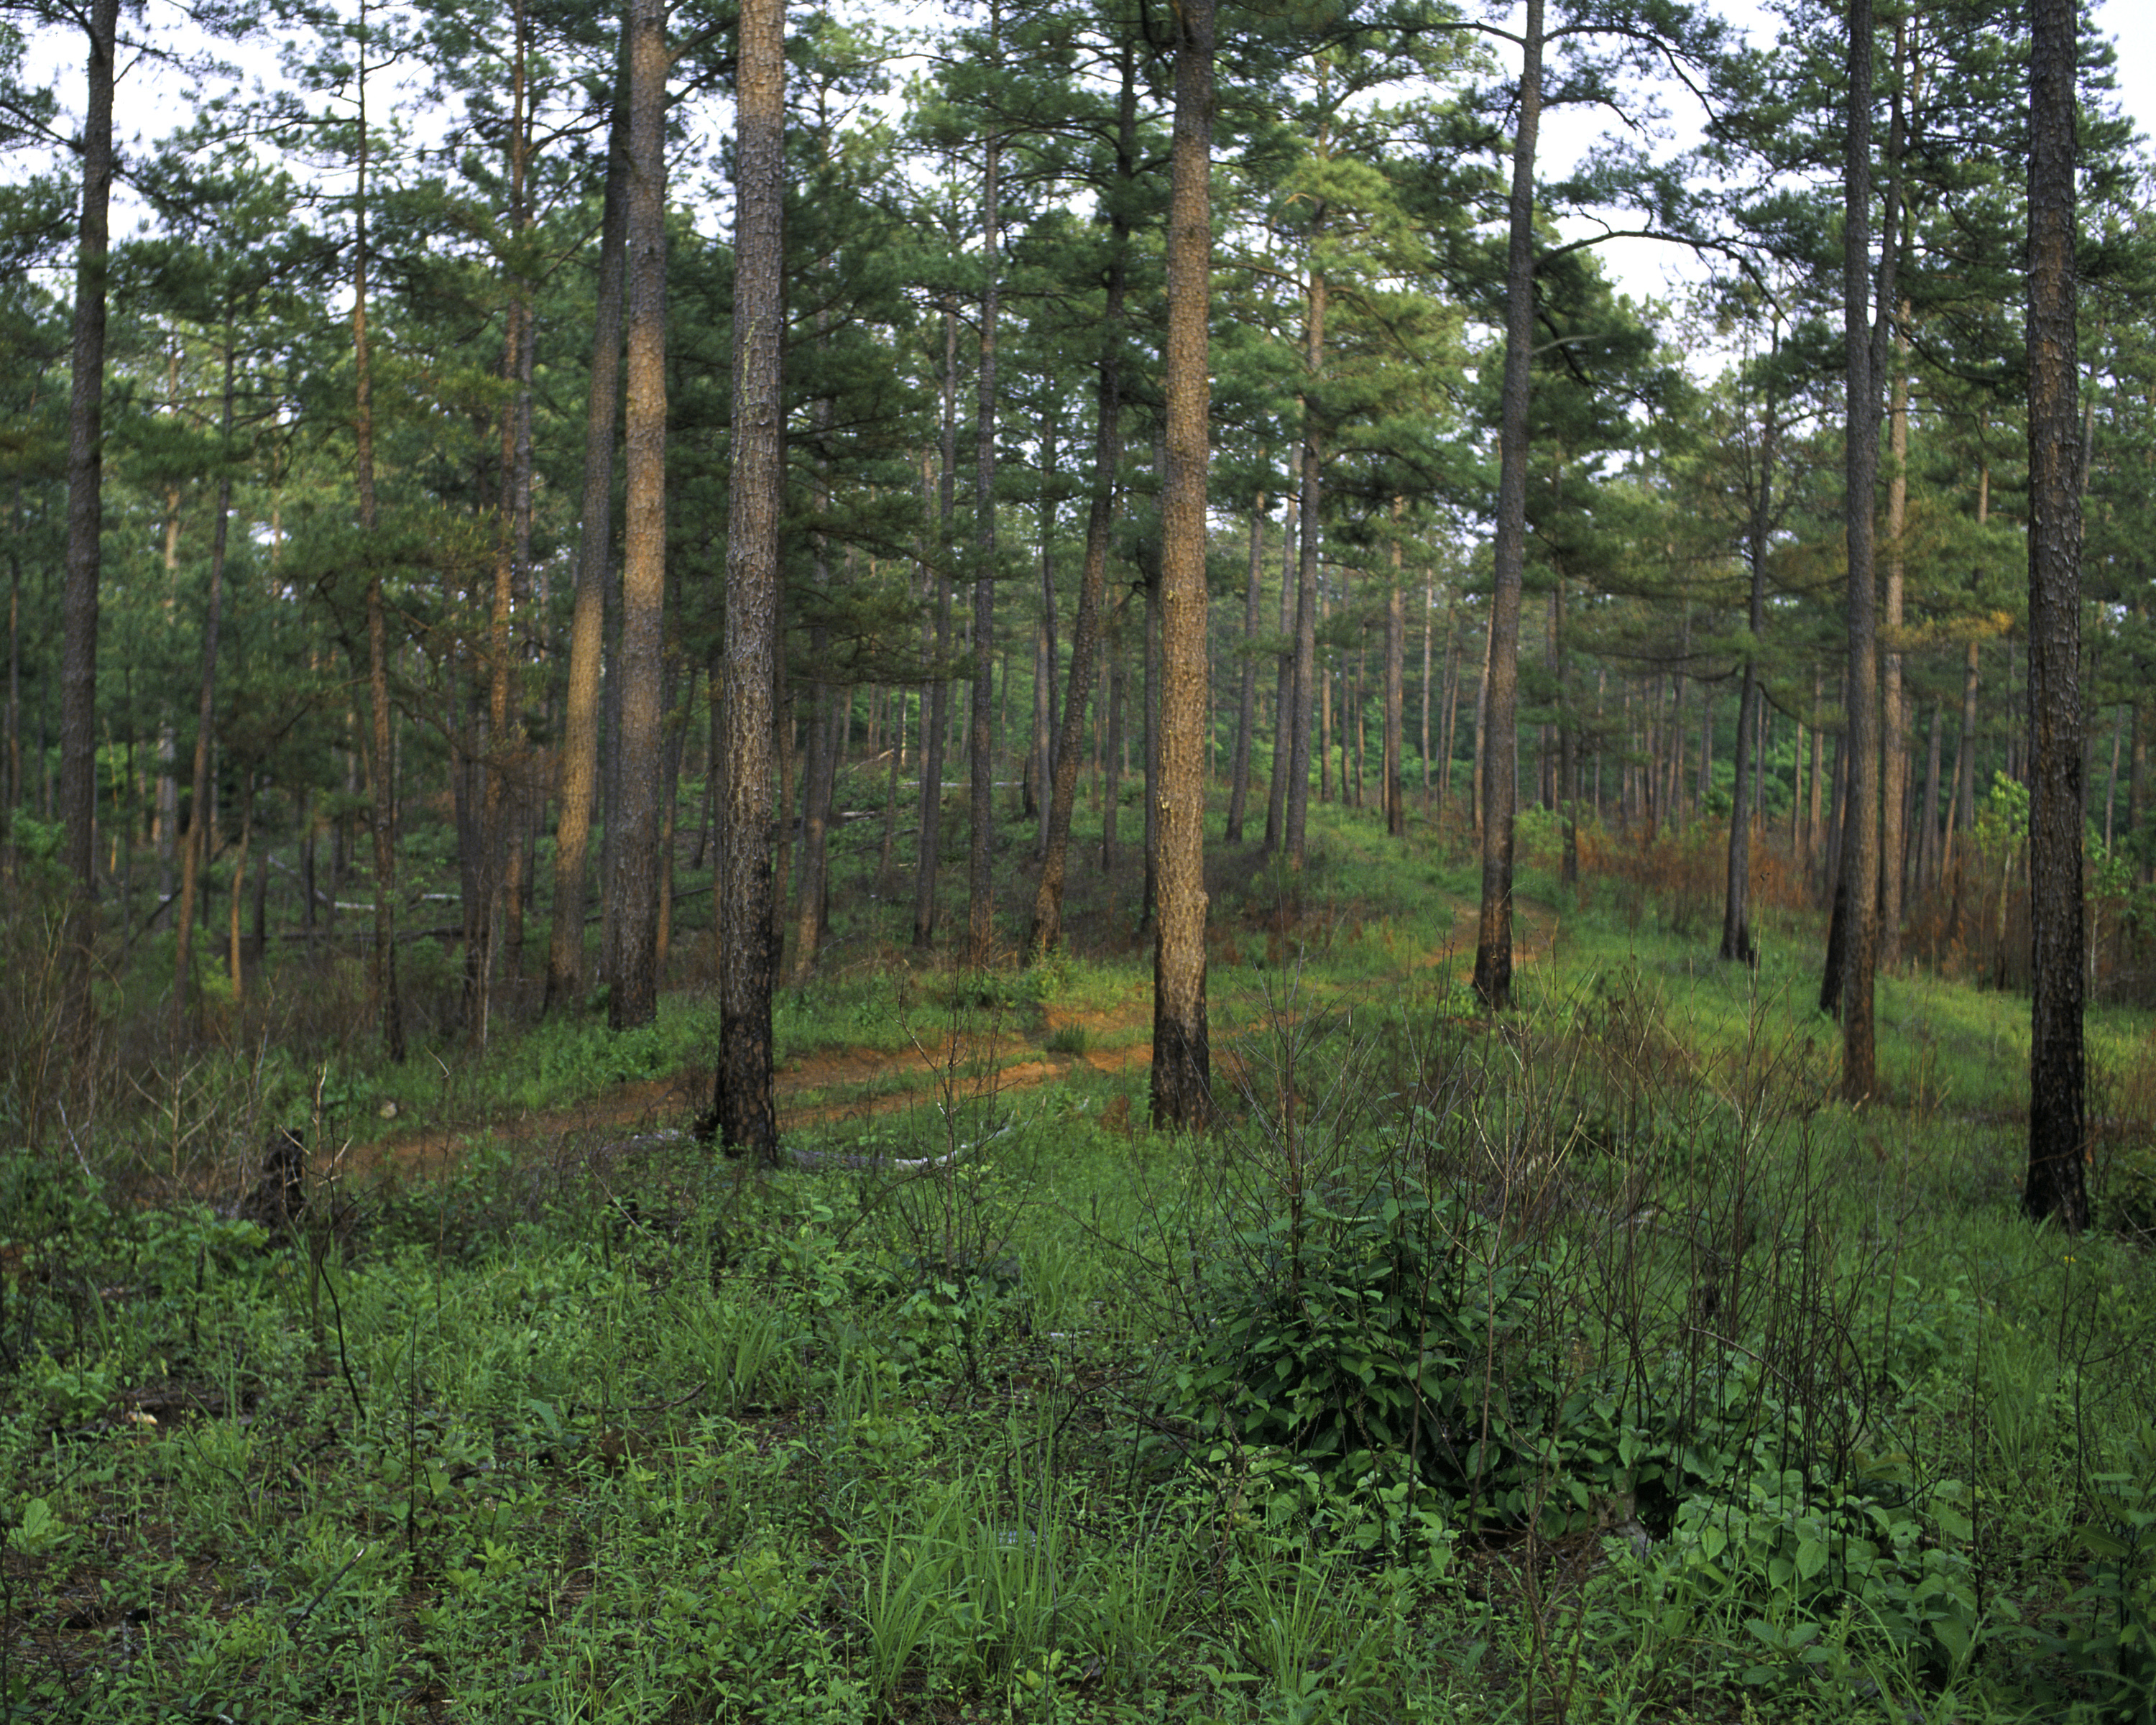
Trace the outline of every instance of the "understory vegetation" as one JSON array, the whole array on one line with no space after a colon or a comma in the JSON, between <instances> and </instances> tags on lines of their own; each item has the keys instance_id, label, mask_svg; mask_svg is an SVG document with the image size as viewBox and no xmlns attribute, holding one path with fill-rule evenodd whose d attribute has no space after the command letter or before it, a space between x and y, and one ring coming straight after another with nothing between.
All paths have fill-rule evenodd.
<instances>
[{"instance_id":1,"label":"understory vegetation","mask_svg":"<svg viewBox=\"0 0 2156 1725\"><path fill-rule=\"evenodd\" d=\"M654 1029L610 1037L592 1015L498 1035L481 1062L442 1047L397 1073L251 1020L177 1070L147 1064L93 1116L58 1077L33 1100L54 1128L0 1163L0 1718L963 1720L2143 1719L2149 1712L2156 1556L2156 1289L2141 1230L2156 1223L2156 1051L2145 1014L2092 1017L2098 1229L2072 1240L2019 1219L2026 1003L1907 972L1881 981L1882 1098L1856 1111L1834 1101L1835 1027L1812 1013L1810 913L1767 906L1759 968L1716 965L1647 862L1562 889L1524 854L1522 1010L1494 1021L1475 1011L1453 938L1472 881L1439 839L1386 849L1330 809L1299 888L1254 869L1214 883L1213 1002L1222 1123L1203 1138L1145 1131L1142 956L1112 950L979 976L907 967L878 942L868 896L838 906L849 961L781 1009L788 1144L815 1163L761 1173L693 1142L711 1011L695 986L671 996ZM17 918L4 999L11 1047L38 1047L34 922ZM304 1210L264 1204L262 1145L286 1126L312 1146ZM19 1135L32 1069L16 1065L8 1104Z\"/></svg>"}]
</instances>

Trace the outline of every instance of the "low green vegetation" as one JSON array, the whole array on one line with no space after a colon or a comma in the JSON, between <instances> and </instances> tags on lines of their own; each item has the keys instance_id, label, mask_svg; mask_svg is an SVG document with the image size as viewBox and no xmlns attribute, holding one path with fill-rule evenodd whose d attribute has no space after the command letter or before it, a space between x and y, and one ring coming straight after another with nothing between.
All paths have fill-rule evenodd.
<instances>
[{"instance_id":1,"label":"low green vegetation","mask_svg":"<svg viewBox=\"0 0 2156 1725\"><path fill-rule=\"evenodd\" d=\"M1332 826L1298 904L1260 872L1214 903L1219 1131L1193 1141L1147 1132L1138 955L968 978L886 963L787 998L781 1047L814 1082L788 1142L817 1163L759 1173L685 1137L709 1009L689 993L632 1037L565 1019L420 1074L206 1062L139 1142L96 1157L13 1151L0 1169L0 1718L1368 1721L2145 1718L2156 1674L2156 1290L2141 1231L2156 1224L2155 1062L2144 1019L2093 1019L2099 1230L2072 1241L2019 1219L2020 1009L2015 999L1904 973L1881 990L1887 1095L1854 1112L1833 1101L1837 1050L1794 913L1768 912L1757 973L1713 965L1668 896L1531 877L1523 896L1523 1011L1491 1024L1464 992L1459 865ZM348 1155L317 1154L303 1214L189 1199L276 1121L325 1122ZM596 1105L663 1081L680 1098L619 1118ZM456 1132L409 1155L411 1116ZM877 1086L876 1050L910 1075Z\"/></svg>"}]
</instances>

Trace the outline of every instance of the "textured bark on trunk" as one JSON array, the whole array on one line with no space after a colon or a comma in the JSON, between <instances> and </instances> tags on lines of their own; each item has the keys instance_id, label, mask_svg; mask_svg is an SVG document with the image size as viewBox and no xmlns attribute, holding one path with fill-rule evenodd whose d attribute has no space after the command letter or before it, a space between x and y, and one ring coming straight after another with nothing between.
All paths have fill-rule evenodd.
<instances>
[{"instance_id":1,"label":"textured bark on trunk","mask_svg":"<svg viewBox=\"0 0 2156 1725\"><path fill-rule=\"evenodd\" d=\"M1293 751L1294 715L1297 706L1296 627L1298 500L1292 491L1285 498L1279 612L1280 634L1286 644L1277 656L1274 708L1272 765L1269 778L1266 829L1263 850L1268 857L1281 850L1284 842L1288 781Z\"/></svg>"},{"instance_id":2,"label":"textured bark on trunk","mask_svg":"<svg viewBox=\"0 0 2156 1725\"><path fill-rule=\"evenodd\" d=\"M610 844L609 910L619 917L619 942L608 994L608 1024L616 1029L649 1024L656 1014L659 850L663 778L663 623L665 582L665 129L667 57L664 0L632 0L629 20L631 55L629 157L625 238L628 312L625 364L624 542L617 826Z\"/></svg>"},{"instance_id":3,"label":"textured bark on trunk","mask_svg":"<svg viewBox=\"0 0 2156 1725\"><path fill-rule=\"evenodd\" d=\"M612 541L611 503L621 376L629 110L627 58L624 51L612 116L596 296L577 563L564 714L553 877L552 914L542 1012L568 1004L583 989L587 862L592 812L597 785L602 663L606 631L606 596Z\"/></svg>"},{"instance_id":4,"label":"textured bark on trunk","mask_svg":"<svg viewBox=\"0 0 2156 1725\"><path fill-rule=\"evenodd\" d=\"M1100 866L1104 875L1114 867L1118 841L1118 818L1124 740L1127 676L1124 622L1130 605L1127 592L1106 624L1106 649L1108 662L1108 707L1103 778L1103 816Z\"/></svg>"},{"instance_id":5,"label":"textured bark on trunk","mask_svg":"<svg viewBox=\"0 0 2156 1725\"><path fill-rule=\"evenodd\" d=\"M1384 644L1383 762L1384 809L1389 834L1397 838L1405 836L1404 740L1404 590L1402 583L1403 547L1396 536L1392 550L1392 578L1389 593ZM1396 534L1404 509L1404 500L1395 497L1394 514ZM1425 681L1427 672L1427 633L1425 629Z\"/></svg>"},{"instance_id":6,"label":"textured bark on trunk","mask_svg":"<svg viewBox=\"0 0 2156 1725\"><path fill-rule=\"evenodd\" d=\"M1725 961L1756 964L1758 957L1748 928L1750 809L1748 791L1757 768L1753 743L1760 695L1758 662L1764 626L1768 542L1772 515L1772 488L1779 433L1772 393L1768 395L1759 447L1760 465L1748 526L1747 549L1751 576L1748 617L1749 639L1743 672L1733 769L1732 801L1725 891L1725 913L1719 957Z\"/></svg>"},{"instance_id":7,"label":"textured bark on trunk","mask_svg":"<svg viewBox=\"0 0 2156 1725\"><path fill-rule=\"evenodd\" d=\"M1299 874L1306 859L1306 829L1317 679L1316 639L1318 602L1322 452L1322 434L1315 403L1306 397L1303 403L1298 516L1300 527L1294 655L1293 737L1287 778L1285 846L1289 869ZM1327 295L1324 276L1313 270L1308 287L1306 336L1306 367L1309 388L1314 389L1322 364Z\"/></svg>"},{"instance_id":8,"label":"textured bark on trunk","mask_svg":"<svg viewBox=\"0 0 2156 1725\"><path fill-rule=\"evenodd\" d=\"M367 321L367 180L369 152L366 100L366 8L362 4L356 81L358 115L352 326L355 368L355 489L363 547L370 565L365 601L371 718L367 767L370 793L375 901L372 983L380 1013L385 1054L393 1062L402 1063L405 1051L395 947L396 814L385 598L374 541L378 524L373 460L373 430Z\"/></svg>"},{"instance_id":9,"label":"textured bark on trunk","mask_svg":"<svg viewBox=\"0 0 2156 1725\"><path fill-rule=\"evenodd\" d=\"M1141 937L1153 932L1158 880L1158 787L1162 735L1159 706L1161 575L1157 557L1144 586L1142 672L1141 711L1142 723L1142 825L1143 880L1138 930Z\"/></svg>"},{"instance_id":10,"label":"textured bark on trunk","mask_svg":"<svg viewBox=\"0 0 2156 1725\"><path fill-rule=\"evenodd\" d=\"M103 421L110 193L115 166L112 136L118 0L94 0L87 14L86 100L80 145L81 182L72 331L60 696L59 811L63 831L63 862L74 883L66 964L64 1018L71 1040L85 1048L95 1023L90 979L95 927L95 829L96 787L95 683L101 567Z\"/></svg>"},{"instance_id":11,"label":"textured bark on trunk","mask_svg":"<svg viewBox=\"0 0 2156 1725\"><path fill-rule=\"evenodd\" d=\"M1168 253L1168 331L1165 360L1166 437L1159 588L1162 675L1158 718L1158 848L1159 892L1150 1100L1154 1127L1199 1131L1209 1122L1212 1109L1206 994L1204 744L1208 696L1205 508L1209 444L1209 315L1211 240L1209 185L1215 14L1213 0L1185 0L1178 13Z\"/></svg>"},{"instance_id":12,"label":"textured bark on trunk","mask_svg":"<svg viewBox=\"0 0 2156 1725\"><path fill-rule=\"evenodd\" d=\"M2030 108L2028 436L2030 478L2029 655L2030 871L2032 985L2029 1158L2023 1193L2024 1214L2078 1232L2089 1220L2083 1167L2087 1147L2083 1034L2084 947L2079 584L2082 520L2074 425L2077 344L2075 251L2076 43L2078 8L2069 0L2033 0Z\"/></svg>"},{"instance_id":13,"label":"textured bark on trunk","mask_svg":"<svg viewBox=\"0 0 2156 1725\"><path fill-rule=\"evenodd\" d=\"M935 672L928 691L921 783L913 945L922 951L933 947L937 917L937 888L942 823L942 780L948 742L950 685L947 669L950 649L952 603L951 580L940 556L933 562L936 591ZM955 506L956 454L957 318L947 304L942 315L944 341L940 467L937 480L938 551L947 555Z\"/></svg>"},{"instance_id":14,"label":"textured bark on trunk","mask_svg":"<svg viewBox=\"0 0 2156 1725\"><path fill-rule=\"evenodd\" d=\"M1495 537L1489 665L1486 679L1480 912L1473 986L1480 1001L1491 1013L1509 1010L1512 1004L1512 891L1517 764L1517 656L1525 551L1525 516L1532 334L1534 168L1542 95L1543 0L1527 0L1509 213L1507 334L1502 404L1500 485Z\"/></svg>"},{"instance_id":15,"label":"textured bark on trunk","mask_svg":"<svg viewBox=\"0 0 2156 1725\"><path fill-rule=\"evenodd\" d=\"M174 1034L176 1045L193 993L192 941L199 880L207 863L205 815L209 798L209 755L213 724L216 673L221 629L223 578L228 552L231 481L228 469L220 475L208 583L205 623L198 685L197 732L192 771L189 828L181 863L180 900L176 925L174 974ZM225 334L220 428L222 452L228 458L235 398L234 333L228 311Z\"/></svg>"},{"instance_id":16,"label":"textured bark on trunk","mask_svg":"<svg viewBox=\"0 0 2156 1725\"><path fill-rule=\"evenodd\" d=\"M984 279L979 336L975 489L975 548L978 561L973 594L973 683L969 741L970 798L967 963L977 971L989 964L993 948L993 570L997 546L994 499L999 281L999 147L992 136L985 155L983 201L983 259ZM991 60L999 55L1000 12L995 0L990 0Z\"/></svg>"},{"instance_id":17,"label":"textured bark on trunk","mask_svg":"<svg viewBox=\"0 0 2156 1725\"><path fill-rule=\"evenodd\" d=\"M476 901L467 916L465 993L466 1022L474 1047L484 1050L489 1032L510 843L509 824L515 806L511 782L520 753L511 721L511 634L516 588L529 536L520 526L527 518L521 478L520 452L528 449L528 373L525 361L533 321L528 284L514 275L513 267L505 268L508 290L501 372L510 390L503 411L500 440L501 472L492 602L487 649L488 723L481 765L485 774L475 870ZM520 240L528 223L526 197L527 141L526 10L520 0L512 8L512 47L508 140L509 228Z\"/></svg>"},{"instance_id":18,"label":"textured bark on trunk","mask_svg":"<svg viewBox=\"0 0 2156 1725\"><path fill-rule=\"evenodd\" d=\"M1908 781L1908 721L1903 690L1903 656L1898 642L1904 618L1905 562L1902 547L1907 525L1908 432L1908 388L1906 338L1898 323L1892 346L1889 441L1892 470L1889 477L1887 520L1888 548L1881 660L1881 712L1882 748L1882 826L1877 963L1890 973L1899 965L1907 836L1903 812Z\"/></svg>"},{"instance_id":19,"label":"textured bark on trunk","mask_svg":"<svg viewBox=\"0 0 2156 1725\"><path fill-rule=\"evenodd\" d=\"M725 926L721 989L721 1041L715 1085L714 1122L723 1146L768 1163L778 1159L772 1009L776 963L773 947L773 672L778 653L779 536L783 429L781 371L785 17L783 0L742 0L739 22L733 438L728 527L723 744L728 765L719 903Z\"/></svg>"},{"instance_id":20,"label":"textured bark on trunk","mask_svg":"<svg viewBox=\"0 0 2156 1725\"><path fill-rule=\"evenodd\" d=\"M1835 921L1842 929L1838 963L1830 929L1828 980L1843 1026L1842 1095L1853 1104L1868 1098L1876 1081L1874 1001L1880 841L1876 605L1873 508L1878 462L1878 412L1871 326L1870 228L1873 13L1871 0L1852 0L1848 22L1848 146L1845 178L1844 321L1846 352L1845 528L1848 576L1843 835ZM1883 225L1885 258L1892 255L1892 214Z\"/></svg>"},{"instance_id":21,"label":"textured bark on trunk","mask_svg":"<svg viewBox=\"0 0 2156 1725\"><path fill-rule=\"evenodd\" d=\"M1262 564L1265 498L1261 491L1254 500L1251 511L1240 672L1239 679L1236 742L1232 760L1230 799L1224 837L1229 844L1241 843L1250 782L1252 734L1255 721L1256 687L1255 644L1260 628Z\"/></svg>"},{"instance_id":22,"label":"textured bark on trunk","mask_svg":"<svg viewBox=\"0 0 2156 1725\"><path fill-rule=\"evenodd\" d=\"M1077 607L1073 624L1070 680L1055 749L1042 862L1033 908L1028 950L1036 958L1060 947L1062 907L1081 750L1101 642L1107 552L1113 527L1117 470L1121 461L1122 346L1130 228L1125 198L1110 199L1110 250L1097 369L1096 450ZM1116 145L1118 190L1125 188L1138 172L1136 124L1136 55L1127 39L1120 52Z\"/></svg>"}]
</instances>

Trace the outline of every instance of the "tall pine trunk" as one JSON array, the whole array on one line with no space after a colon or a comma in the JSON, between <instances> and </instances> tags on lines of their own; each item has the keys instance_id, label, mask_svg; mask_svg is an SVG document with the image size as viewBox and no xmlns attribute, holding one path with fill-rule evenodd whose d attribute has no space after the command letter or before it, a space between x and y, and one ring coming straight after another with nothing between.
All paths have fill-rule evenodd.
<instances>
[{"instance_id":1,"label":"tall pine trunk","mask_svg":"<svg viewBox=\"0 0 2156 1725\"><path fill-rule=\"evenodd\" d=\"M1178 10L1168 247L1165 480L1162 505L1158 780L1152 801L1158 810L1158 903L1150 1101L1155 1128L1203 1129L1212 1115L1206 990L1206 897L1203 868L1206 784L1204 755L1208 695L1205 515L1209 440L1209 315L1211 235L1209 184L1213 105L1214 0L1186 0Z\"/></svg>"},{"instance_id":2,"label":"tall pine trunk","mask_svg":"<svg viewBox=\"0 0 2156 1725\"><path fill-rule=\"evenodd\" d=\"M118 0L93 0L86 18L88 44L86 101L80 140L81 180L73 315L61 665L59 813L63 830L62 860L74 885L69 922L64 1018L71 1039L85 1050L94 1026L90 960L96 923L95 843L96 783L95 685L101 567L103 434L110 192L116 164L112 137Z\"/></svg>"},{"instance_id":3,"label":"tall pine trunk","mask_svg":"<svg viewBox=\"0 0 2156 1725\"><path fill-rule=\"evenodd\" d=\"M587 411L583 489L561 758L551 931L542 1012L568 1004L583 987L585 905L591 815L597 788L602 664L606 634L606 597L612 551L611 502L622 362L629 116L629 33L625 28L610 128Z\"/></svg>"},{"instance_id":4,"label":"tall pine trunk","mask_svg":"<svg viewBox=\"0 0 2156 1725\"><path fill-rule=\"evenodd\" d=\"M2071 1234L2089 1220L2083 1171L2087 1140L2082 1011L2085 990L2079 588L2082 522L2076 419L2076 311L2075 150L2076 7L2069 0L2034 0L2030 105L2028 442L2030 473L2029 681L2030 827L2029 851L2032 980L2030 1134L2022 1209L2031 1219L2054 1219Z\"/></svg>"},{"instance_id":5,"label":"tall pine trunk","mask_svg":"<svg viewBox=\"0 0 2156 1725\"><path fill-rule=\"evenodd\" d=\"M354 475L363 552L368 561L366 608L371 719L367 764L375 880L374 947L372 957L372 983L381 1016L385 1055L401 1064L405 1050L395 947L396 811L385 595L377 541L378 520L374 470L371 362L367 323L367 196L369 146L365 91L367 8L362 0L355 84L358 110L358 145L355 203L354 304L352 316L355 365Z\"/></svg>"},{"instance_id":6,"label":"tall pine trunk","mask_svg":"<svg viewBox=\"0 0 2156 1725\"><path fill-rule=\"evenodd\" d=\"M1081 749L1103 633L1106 562L1112 529L1121 454L1122 342L1130 227L1125 199L1116 196L1110 203L1110 249L1097 368L1096 450L1066 697L1054 757L1042 863L1034 899L1028 951L1037 959L1060 946L1062 906ZM1127 37L1120 52L1116 143L1116 188L1122 191L1138 172L1136 118L1136 51Z\"/></svg>"},{"instance_id":7,"label":"tall pine trunk","mask_svg":"<svg viewBox=\"0 0 2156 1725\"><path fill-rule=\"evenodd\" d=\"M1224 837L1229 844L1242 843L1245 815L1249 791L1252 736L1255 719L1256 675L1255 644L1260 626L1262 565L1265 498L1260 491L1252 501L1242 648L1240 660L1236 739L1232 761L1230 798Z\"/></svg>"},{"instance_id":8,"label":"tall pine trunk","mask_svg":"<svg viewBox=\"0 0 2156 1725\"><path fill-rule=\"evenodd\" d=\"M1483 740L1481 895L1473 988L1484 1006L1494 1013L1512 1006L1512 888L1517 787L1518 644L1524 567L1533 307L1534 166L1543 92L1543 0L1527 0L1510 200L1507 270L1507 317L1501 415L1501 464Z\"/></svg>"},{"instance_id":9,"label":"tall pine trunk","mask_svg":"<svg viewBox=\"0 0 2156 1725\"><path fill-rule=\"evenodd\" d=\"M973 680L968 754L970 768L968 966L978 971L990 963L993 945L993 762L992 721L994 568L997 550L995 503L998 345L1000 290L998 256L1000 155L998 141L991 136L987 146L983 191L983 291L978 376L974 541L978 562L973 593ZM1000 55L1000 11L997 0L990 0L991 56Z\"/></svg>"},{"instance_id":10,"label":"tall pine trunk","mask_svg":"<svg viewBox=\"0 0 2156 1725\"><path fill-rule=\"evenodd\" d=\"M608 1020L615 1030L649 1024L656 1016L660 829L665 771L663 626L665 584L665 84L667 51L663 0L631 0L630 169L626 212L627 326L624 424L624 516L617 821L610 847L609 911L620 918L615 972L609 979Z\"/></svg>"},{"instance_id":11,"label":"tall pine trunk","mask_svg":"<svg viewBox=\"0 0 2156 1725\"><path fill-rule=\"evenodd\" d=\"M742 0L739 21L735 262L733 453L728 518L723 745L728 765L717 911L723 922L719 1050L712 1123L728 1149L773 1163L778 1154L772 1006L776 965L773 940L773 675L778 654L779 540L783 426L781 371L785 15L783 0Z\"/></svg>"}]
</instances>

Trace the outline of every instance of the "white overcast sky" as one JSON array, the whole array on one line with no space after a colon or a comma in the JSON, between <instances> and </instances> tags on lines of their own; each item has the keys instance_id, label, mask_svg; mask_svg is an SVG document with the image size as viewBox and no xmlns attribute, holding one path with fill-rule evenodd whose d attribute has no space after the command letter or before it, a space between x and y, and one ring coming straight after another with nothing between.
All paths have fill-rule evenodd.
<instances>
[{"instance_id":1,"label":"white overcast sky","mask_svg":"<svg viewBox=\"0 0 2156 1725\"><path fill-rule=\"evenodd\" d=\"M2144 133L2156 120L2156 8L2147 0L2099 0L2093 11L2097 27L2118 44L2118 100ZM139 65L125 74L117 109L123 146L146 145L190 118L177 82ZM1679 248L1645 242L1612 242L1602 254L1622 289L1636 297L1671 298L1684 287L1693 267ZM49 32L31 44L29 69L33 77L49 80L66 105L79 112L81 84L80 39ZM1542 153L1543 172L1553 174L1591 150L1602 131L1603 121L1582 110L1561 110L1545 119ZM1755 0L1721 0L1721 11L1762 44L1771 38L1773 21ZM935 0L883 0L878 9L900 21L927 26L947 13ZM274 46L261 43L219 51L266 81L277 77ZM1687 141L1692 126L1681 91L1667 100L1676 145ZM172 0L148 0L152 28L170 28L179 11ZM134 226L123 195L116 213L115 231L124 234ZM378 104L387 95L370 81L370 92Z\"/></svg>"}]
</instances>

